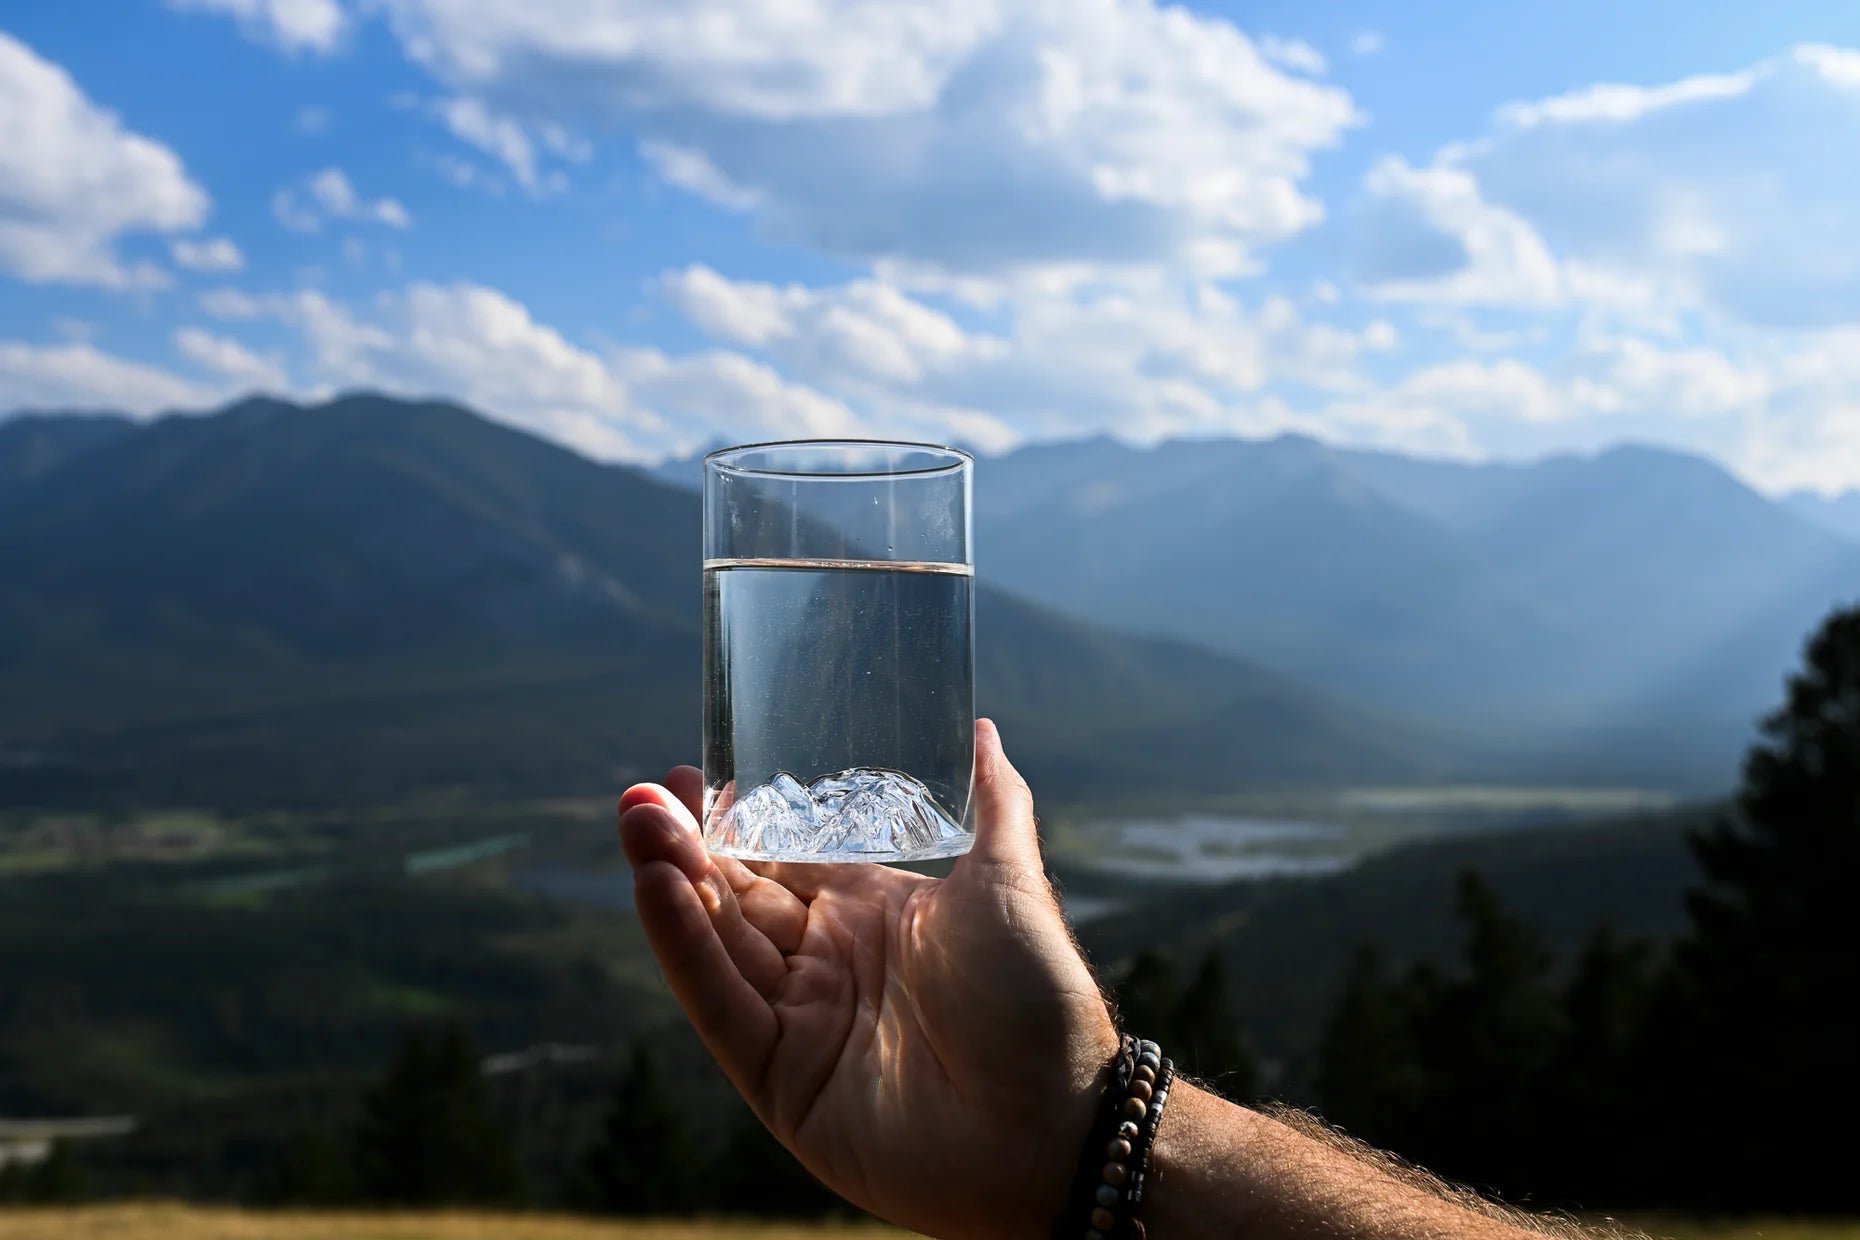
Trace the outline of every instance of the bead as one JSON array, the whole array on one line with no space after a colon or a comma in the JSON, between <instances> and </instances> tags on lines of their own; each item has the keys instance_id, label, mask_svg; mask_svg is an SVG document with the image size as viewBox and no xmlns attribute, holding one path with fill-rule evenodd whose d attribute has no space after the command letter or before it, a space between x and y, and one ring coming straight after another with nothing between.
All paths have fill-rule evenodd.
<instances>
[{"instance_id":1,"label":"bead","mask_svg":"<svg viewBox=\"0 0 1860 1240\"><path fill-rule=\"evenodd\" d=\"M1102 1173L1102 1177L1107 1184L1114 1186L1122 1186L1128 1178L1128 1170L1122 1162L1113 1161L1106 1164Z\"/></svg>"},{"instance_id":2,"label":"bead","mask_svg":"<svg viewBox=\"0 0 1860 1240\"><path fill-rule=\"evenodd\" d=\"M1099 1205L1109 1208L1115 1207L1119 1202L1121 1195L1117 1188L1108 1184L1102 1184L1097 1187L1095 1194L1095 1199Z\"/></svg>"},{"instance_id":3,"label":"bead","mask_svg":"<svg viewBox=\"0 0 1860 1240\"><path fill-rule=\"evenodd\" d=\"M1102 1232L1108 1232L1115 1224L1115 1216L1108 1210L1102 1207L1096 1207L1091 1211L1090 1220L1092 1227Z\"/></svg>"},{"instance_id":4,"label":"bead","mask_svg":"<svg viewBox=\"0 0 1860 1240\"><path fill-rule=\"evenodd\" d=\"M1145 1053L1160 1054L1160 1046L1154 1041L1144 1039L1137 1042L1137 1047L1140 1053Z\"/></svg>"},{"instance_id":5,"label":"bead","mask_svg":"<svg viewBox=\"0 0 1860 1240\"><path fill-rule=\"evenodd\" d=\"M1133 1150L1133 1146L1130 1140L1119 1137L1110 1141L1106 1148L1106 1153L1109 1158L1120 1161L1129 1158Z\"/></svg>"},{"instance_id":6,"label":"bead","mask_svg":"<svg viewBox=\"0 0 1860 1240\"><path fill-rule=\"evenodd\" d=\"M1140 1133L1139 1125L1127 1120L1119 1124L1117 1131L1117 1136L1127 1141L1134 1141Z\"/></svg>"},{"instance_id":7,"label":"bead","mask_svg":"<svg viewBox=\"0 0 1860 1240\"><path fill-rule=\"evenodd\" d=\"M1146 1051L1138 1057L1138 1067L1148 1067L1153 1073L1161 1070L1162 1060L1158 1054Z\"/></svg>"},{"instance_id":8,"label":"bead","mask_svg":"<svg viewBox=\"0 0 1860 1240\"><path fill-rule=\"evenodd\" d=\"M1129 1120L1141 1120L1147 1112L1148 1108L1144 1100L1133 1097L1124 1102L1121 1113Z\"/></svg>"},{"instance_id":9,"label":"bead","mask_svg":"<svg viewBox=\"0 0 1860 1240\"><path fill-rule=\"evenodd\" d=\"M1130 1087L1130 1096L1145 1102L1149 1102L1154 1092L1153 1085L1148 1082L1139 1080L1133 1082Z\"/></svg>"},{"instance_id":10,"label":"bead","mask_svg":"<svg viewBox=\"0 0 1860 1240\"><path fill-rule=\"evenodd\" d=\"M1090 1229L1085 1234L1085 1240L1106 1240L1103 1233L1095 1229Z\"/></svg>"},{"instance_id":11,"label":"bead","mask_svg":"<svg viewBox=\"0 0 1860 1240\"><path fill-rule=\"evenodd\" d=\"M1153 1084L1157 1078L1157 1072L1145 1066L1139 1066L1132 1074L1132 1081L1143 1081Z\"/></svg>"}]
</instances>

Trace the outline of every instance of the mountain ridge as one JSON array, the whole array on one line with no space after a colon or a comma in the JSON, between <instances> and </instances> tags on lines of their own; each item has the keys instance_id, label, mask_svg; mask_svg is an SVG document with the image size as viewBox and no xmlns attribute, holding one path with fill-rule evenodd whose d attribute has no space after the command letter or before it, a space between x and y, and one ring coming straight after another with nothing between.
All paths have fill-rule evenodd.
<instances>
[{"instance_id":1,"label":"mountain ridge","mask_svg":"<svg viewBox=\"0 0 1860 1240\"><path fill-rule=\"evenodd\" d=\"M630 468L598 464L445 401L402 401L359 394L312 408L256 397L214 414L165 417L73 448L47 466L0 476L0 746L42 759L0 771L0 787L14 798L101 782L141 797L309 797L345 781L345 794L379 797L436 787L583 788L650 775L691 756L697 734L699 517L696 496ZM1160 779L1180 789L1212 790L1254 780L1403 779L1444 764L1415 733L1238 660L1158 638L1129 638L986 589L978 591L980 702L1004 721L1017 755L1064 793ZM47 437L38 424L0 435L0 444ZM1205 727L1213 716L1246 720L1246 729Z\"/></svg>"}]
</instances>

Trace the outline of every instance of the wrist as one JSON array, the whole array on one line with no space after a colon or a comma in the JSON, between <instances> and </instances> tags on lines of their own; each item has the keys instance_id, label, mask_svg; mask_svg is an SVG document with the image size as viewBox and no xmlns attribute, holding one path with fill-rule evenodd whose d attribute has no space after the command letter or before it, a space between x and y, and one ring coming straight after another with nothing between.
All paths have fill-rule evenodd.
<instances>
[{"instance_id":1,"label":"wrist","mask_svg":"<svg viewBox=\"0 0 1860 1240\"><path fill-rule=\"evenodd\" d=\"M1242 1235L1255 1231L1260 1197L1251 1174L1256 1167L1265 1117L1181 1080L1177 1082L1151 1152L1142 1216L1145 1228L1153 1236L1175 1240Z\"/></svg>"}]
</instances>

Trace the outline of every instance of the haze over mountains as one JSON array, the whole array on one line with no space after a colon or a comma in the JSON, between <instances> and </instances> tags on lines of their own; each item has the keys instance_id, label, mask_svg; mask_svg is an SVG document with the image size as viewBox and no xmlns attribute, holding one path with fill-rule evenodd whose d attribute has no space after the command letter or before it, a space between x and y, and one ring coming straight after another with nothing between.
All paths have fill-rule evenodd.
<instances>
[{"instance_id":1,"label":"haze over mountains","mask_svg":"<svg viewBox=\"0 0 1860 1240\"><path fill-rule=\"evenodd\" d=\"M1131 447L1106 439L1031 447L977 466L979 695L1029 767L1063 796L1093 797L1149 786L1194 793L1250 784L1475 779L1640 783L1699 791L1727 786L1752 718L1774 702L1802 638L1830 604L1860 589L1860 550L1694 458L1639 448L1527 466L1468 466L1352 452L1288 438ZM591 792L692 756L696 733L698 512L689 461L648 474L602 465L449 405L353 395L314 409L254 398L215 414L139 424L106 417L21 416L0 425L0 791L30 800L113 786L127 795L215 800L393 796L443 786Z\"/></svg>"},{"instance_id":2,"label":"haze over mountains","mask_svg":"<svg viewBox=\"0 0 1860 1240\"><path fill-rule=\"evenodd\" d=\"M694 757L697 735L699 514L695 496L631 470L601 465L453 406L362 395L312 409L256 398L207 417L171 417L146 425L95 417L19 417L0 426L0 790L19 799L121 793L216 802L304 798L385 798L440 786L590 793ZM986 589L980 592L980 695L1032 768L1079 793L1159 779L1178 789L1219 789L1241 782L1385 779L1443 770L1444 757L1378 718L1247 663L1165 639L1130 639Z\"/></svg>"},{"instance_id":3,"label":"haze over mountains","mask_svg":"<svg viewBox=\"0 0 1860 1240\"><path fill-rule=\"evenodd\" d=\"M980 577L1120 629L1164 634L1246 657L1351 700L1458 735L1457 751L1483 763L1563 777L1703 789L1728 786L1753 720L1774 705L1806 635L1833 604L1860 597L1860 546L1760 495L1708 460L1660 449L1622 446L1593 457L1555 457L1530 465L1454 463L1339 449L1293 435L1266 441L1174 441L1144 450L1106 437L1025 448L978 464L975 513ZM684 461L661 468L669 480L690 481L696 469Z\"/></svg>"}]
</instances>

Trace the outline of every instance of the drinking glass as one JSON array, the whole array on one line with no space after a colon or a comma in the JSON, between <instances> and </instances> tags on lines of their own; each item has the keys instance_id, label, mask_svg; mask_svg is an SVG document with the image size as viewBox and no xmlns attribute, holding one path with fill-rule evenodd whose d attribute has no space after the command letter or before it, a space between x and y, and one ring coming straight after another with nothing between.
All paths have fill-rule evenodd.
<instances>
[{"instance_id":1,"label":"drinking glass","mask_svg":"<svg viewBox=\"0 0 1860 1240\"><path fill-rule=\"evenodd\" d=\"M919 860L957 855L970 850L974 741L970 510L973 458L957 449L923 444L858 441L800 441L742 446L710 453L704 461L704 837L712 852L743 858L810 862Z\"/></svg>"}]
</instances>

